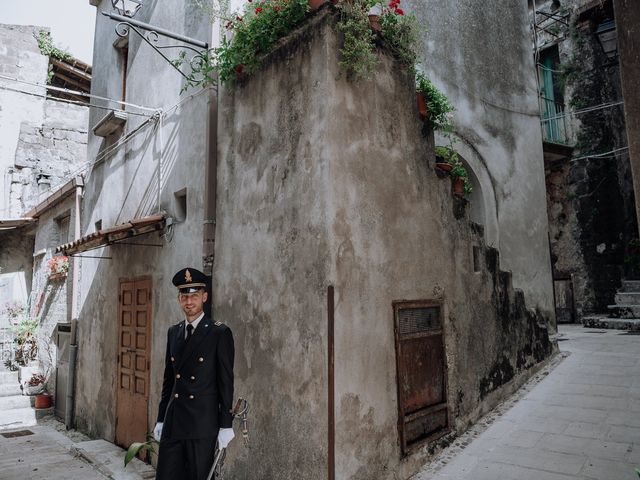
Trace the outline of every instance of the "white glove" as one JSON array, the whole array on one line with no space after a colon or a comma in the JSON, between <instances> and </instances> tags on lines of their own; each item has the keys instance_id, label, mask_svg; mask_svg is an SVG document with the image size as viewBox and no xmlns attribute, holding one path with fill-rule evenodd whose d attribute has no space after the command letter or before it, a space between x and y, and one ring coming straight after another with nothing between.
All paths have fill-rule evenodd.
<instances>
[{"instance_id":1,"label":"white glove","mask_svg":"<svg viewBox=\"0 0 640 480\"><path fill-rule=\"evenodd\" d=\"M155 426L153 432L153 436L155 440L159 442L161 439L162 432L163 426L163 422L157 422Z\"/></svg>"},{"instance_id":2,"label":"white glove","mask_svg":"<svg viewBox=\"0 0 640 480\"><path fill-rule=\"evenodd\" d=\"M230 442L235 436L233 428L220 428L218 436L218 445L220 450L226 448Z\"/></svg>"}]
</instances>

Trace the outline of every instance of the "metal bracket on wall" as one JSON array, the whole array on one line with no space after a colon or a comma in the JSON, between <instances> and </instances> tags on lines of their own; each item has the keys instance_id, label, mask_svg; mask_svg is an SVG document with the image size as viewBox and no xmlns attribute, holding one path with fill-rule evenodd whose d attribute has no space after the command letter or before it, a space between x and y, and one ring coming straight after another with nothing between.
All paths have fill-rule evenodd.
<instances>
[{"instance_id":1,"label":"metal bracket on wall","mask_svg":"<svg viewBox=\"0 0 640 480\"><path fill-rule=\"evenodd\" d=\"M101 11L102 14L117 22L115 29L116 34L122 38L127 37L131 31L135 32L140 38L152 48L168 63L186 79L190 82L198 82L204 80L207 76L205 72L209 70L208 66L210 59L211 50L208 43L179 34L121 15ZM181 49L181 56L177 59L171 59L162 51L166 49ZM177 40L182 44L158 45L161 36ZM185 74L179 67L183 64L187 64L191 71L190 75ZM186 49L193 53L190 59L186 58Z\"/></svg>"}]
</instances>

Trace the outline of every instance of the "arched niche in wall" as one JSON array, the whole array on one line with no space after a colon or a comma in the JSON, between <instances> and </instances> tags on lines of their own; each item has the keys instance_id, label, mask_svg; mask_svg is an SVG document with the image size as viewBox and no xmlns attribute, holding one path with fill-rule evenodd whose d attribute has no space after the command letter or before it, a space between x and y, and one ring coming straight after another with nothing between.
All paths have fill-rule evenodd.
<instances>
[{"instance_id":1,"label":"arched niche in wall","mask_svg":"<svg viewBox=\"0 0 640 480\"><path fill-rule=\"evenodd\" d=\"M467 169L474 191L466 197L470 203L469 212L471 221L484 226L486 245L493 246L499 245L499 234L497 216L497 208L494 187L486 165L485 159L470 145L463 138L451 133L454 143L454 148L459 155L462 162ZM436 145L449 145L449 140L440 134L436 133Z\"/></svg>"}]
</instances>

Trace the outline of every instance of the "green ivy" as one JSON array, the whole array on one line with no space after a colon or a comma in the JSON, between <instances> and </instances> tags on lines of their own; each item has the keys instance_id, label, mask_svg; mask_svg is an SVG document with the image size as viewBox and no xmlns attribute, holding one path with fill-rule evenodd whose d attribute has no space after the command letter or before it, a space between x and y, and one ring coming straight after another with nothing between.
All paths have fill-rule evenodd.
<instances>
[{"instance_id":1,"label":"green ivy","mask_svg":"<svg viewBox=\"0 0 640 480\"><path fill-rule=\"evenodd\" d=\"M41 30L36 38L37 40L38 46L42 54L51 58L55 58L61 60L67 60L72 58L72 55L60 48L55 46L52 38L50 32L45 30Z\"/></svg>"}]
</instances>

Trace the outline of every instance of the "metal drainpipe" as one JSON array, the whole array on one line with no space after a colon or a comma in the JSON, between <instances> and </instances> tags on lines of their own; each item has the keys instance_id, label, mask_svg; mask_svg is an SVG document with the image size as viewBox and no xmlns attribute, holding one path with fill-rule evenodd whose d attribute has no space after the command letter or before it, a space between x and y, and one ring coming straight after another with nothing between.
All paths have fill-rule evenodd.
<instances>
[{"instance_id":1,"label":"metal drainpipe","mask_svg":"<svg viewBox=\"0 0 640 480\"><path fill-rule=\"evenodd\" d=\"M79 287L80 258L76 257L73 261L72 280L72 286L71 293L72 297L71 314L72 317L71 326L69 352L69 369L67 381L67 385L65 411L65 424L67 429L73 428L75 421L74 414L75 392L76 358L77 360L77 328L79 309L78 301ZM80 175L76 180L75 211L74 240L81 239L80 209L81 199L83 192L83 179Z\"/></svg>"}]
</instances>

